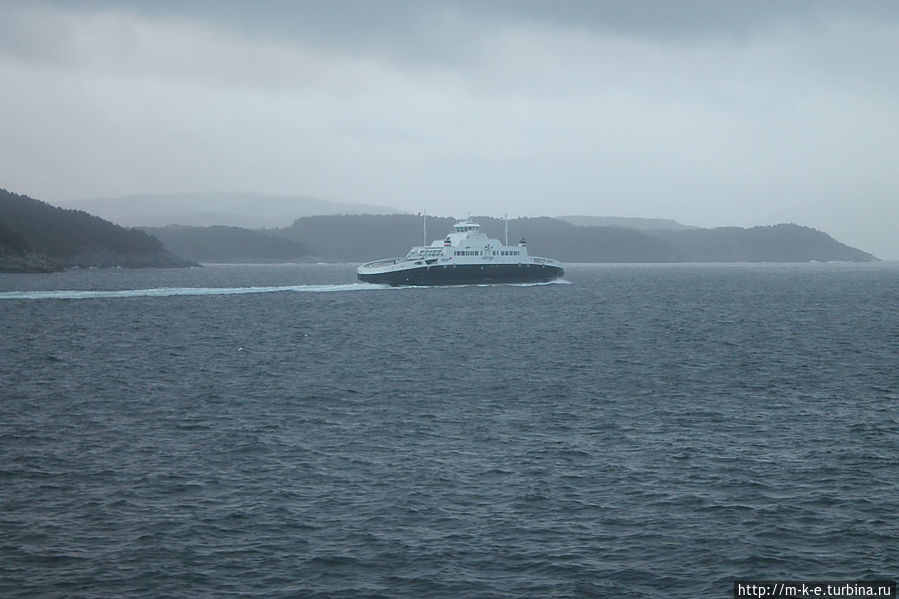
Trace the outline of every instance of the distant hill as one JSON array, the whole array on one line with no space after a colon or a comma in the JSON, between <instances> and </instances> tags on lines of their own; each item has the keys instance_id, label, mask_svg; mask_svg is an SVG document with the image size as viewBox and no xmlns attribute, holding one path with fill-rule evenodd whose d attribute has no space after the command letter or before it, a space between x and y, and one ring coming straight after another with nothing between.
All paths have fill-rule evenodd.
<instances>
[{"instance_id":1,"label":"distant hill","mask_svg":"<svg viewBox=\"0 0 899 599\"><path fill-rule=\"evenodd\" d=\"M236 226L254 229L287 226L297 218L305 216L336 214L390 214L402 211L376 205L333 202L309 196L281 196L253 193L194 193L190 194L148 194L119 197L86 199L67 202L66 207L86 210L124 226L158 227L174 224L193 226L211 226L215 225Z\"/></svg>"},{"instance_id":2,"label":"distant hill","mask_svg":"<svg viewBox=\"0 0 899 599\"><path fill-rule=\"evenodd\" d=\"M791 224L746 229L731 227L716 229L645 230L617 227L577 226L559 219L541 217L509 220L510 242L514 243L526 236L531 254L555 258L567 262L659 262L764 261L780 262L803 261L876 261L872 255L838 242L820 231ZM319 260L357 262L404 255L410 247L422 244L422 219L411 215L355 215L351 216L322 216L299 218L289 227L270 231L274 235L306 243ZM452 218L428 217L428 243L443 236L457 220ZM500 240L504 239L504 223L500 218L476 217L485 233Z\"/></svg>"},{"instance_id":3,"label":"distant hill","mask_svg":"<svg viewBox=\"0 0 899 599\"><path fill-rule=\"evenodd\" d=\"M692 261L800 262L807 261L871 261L876 259L873 255L841 243L821 231L794 224L780 224L771 226L759 226L750 228L726 227L710 229L696 229L681 231L652 231L655 237L668 241L677 247Z\"/></svg>"},{"instance_id":4,"label":"distant hill","mask_svg":"<svg viewBox=\"0 0 899 599\"><path fill-rule=\"evenodd\" d=\"M264 232L244 228L223 226L193 227L171 225L166 227L150 228L141 228L147 233L160 240L168 250L182 257L200 262L263 262L300 260L309 256L312 252L304 243L270 235Z\"/></svg>"},{"instance_id":5,"label":"distant hill","mask_svg":"<svg viewBox=\"0 0 899 599\"><path fill-rule=\"evenodd\" d=\"M697 228L684 225L671 219L628 217L602 216L568 215L556 217L560 220L579 226L610 227L618 227L649 231L664 230L687 230Z\"/></svg>"},{"instance_id":6,"label":"distant hill","mask_svg":"<svg viewBox=\"0 0 899 599\"><path fill-rule=\"evenodd\" d=\"M216 262L317 260L339 262L359 262L405 255L410 247L422 244L422 218L406 214L372 215L324 215L299 217L288 226L257 231L233 226L171 226L141 230L127 229L84 212L60 208L0 189L0 271L45 271L70 266L181 266L190 264L172 253L197 261ZM570 262L742 262L869 261L877 259L873 255L840 243L821 231L793 224L747 228L727 227L712 229L687 228L672 221L647 222L655 219L613 219L617 226L576 225L561 219L542 217L509 220L509 241L513 243L527 237L530 253ZM427 217L427 242L442 238L457 220L453 218ZM489 236L503 240L506 222L496 218L474 217ZM637 227L623 226L632 220L639 221Z\"/></svg>"},{"instance_id":7,"label":"distant hill","mask_svg":"<svg viewBox=\"0 0 899 599\"><path fill-rule=\"evenodd\" d=\"M190 263L166 251L160 241L141 231L124 228L82 211L62 209L29 197L0 189L0 271L40 271L57 270L64 267L120 266L131 267L186 266Z\"/></svg>"},{"instance_id":8,"label":"distant hill","mask_svg":"<svg viewBox=\"0 0 899 599\"><path fill-rule=\"evenodd\" d=\"M514 244L522 237L529 239L529 249L533 254L551 257L570 262L670 262L684 259L677 247L671 242L653 237L644 232L620 228L579 227L554 218L540 217L509 220L509 241ZM290 227L271 232L289 239L303 240L319 259L353 262L404 255L410 247L422 244L422 218L410 215L387 215L375 216L358 215L354 216L323 216L300 218ZM427 221L428 231L428 243L445 235L458 220L454 218L429 217ZM504 220L489 217L474 217L488 236L504 240Z\"/></svg>"}]
</instances>

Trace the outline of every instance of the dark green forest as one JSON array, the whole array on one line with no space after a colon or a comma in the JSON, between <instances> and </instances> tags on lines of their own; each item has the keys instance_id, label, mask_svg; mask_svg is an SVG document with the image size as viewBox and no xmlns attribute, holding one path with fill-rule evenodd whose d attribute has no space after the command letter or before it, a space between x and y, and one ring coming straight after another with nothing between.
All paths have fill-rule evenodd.
<instances>
[{"instance_id":1,"label":"dark green forest","mask_svg":"<svg viewBox=\"0 0 899 599\"><path fill-rule=\"evenodd\" d=\"M0 220L0 253L10 253L21 254L31 251L31 246L22 235L5 227Z\"/></svg>"},{"instance_id":2,"label":"dark green forest","mask_svg":"<svg viewBox=\"0 0 899 599\"><path fill-rule=\"evenodd\" d=\"M122 227L82 211L59 208L41 201L0 188L0 253L8 255L34 254L61 266L183 266L191 264L167 252L160 241L139 230Z\"/></svg>"},{"instance_id":3,"label":"dark green forest","mask_svg":"<svg viewBox=\"0 0 899 599\"><path fill-rule=\"evenodd\" d=\"M82 211L65 209L53 206L48 203L0 189L0 224L22 236L34 250L55 258L62 258L74 255L86 249L101 247L125 254L145 254L160 251L163 247L160 241L138 230L125 228Z\"/></svg>"}]
</instances>

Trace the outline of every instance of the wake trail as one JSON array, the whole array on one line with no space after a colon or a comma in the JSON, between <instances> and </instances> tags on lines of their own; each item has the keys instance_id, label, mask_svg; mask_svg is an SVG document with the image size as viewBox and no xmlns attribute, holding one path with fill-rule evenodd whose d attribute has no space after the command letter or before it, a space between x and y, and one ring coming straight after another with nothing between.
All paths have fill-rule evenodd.
<instances>
[{"instance_id":1,"label":"wake trail","mask_svg":"<svg viewBox=\"0 0 899 599\"><path fill-rule=\"evenodd\" d=\"M219 288L198 288L192 287L162 288L106 291L71 290L21 291L0 292L0 300L23 300L64 299L68 300L154 297L232 295L285 292L307 292L316 293L391 289L389 285L375 285L368 283L348 284L279 286Z\"/></svg>"}]
</instances>

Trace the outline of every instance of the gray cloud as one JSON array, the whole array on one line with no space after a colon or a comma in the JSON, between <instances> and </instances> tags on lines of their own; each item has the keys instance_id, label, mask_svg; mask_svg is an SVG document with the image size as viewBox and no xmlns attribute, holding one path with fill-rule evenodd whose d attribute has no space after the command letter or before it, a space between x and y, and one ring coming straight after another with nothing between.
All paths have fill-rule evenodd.
<instances>
[{"instance_id":1,"label":"gray cloud","mask_svg":"<svg viewBox=\"0 0 899 599\"><path fill-rule=\"evenodd\" d=\"M144 192L226 190L318 195L337 200L379 203L435 213L606 214L671 217L697 225L746 225L793 221L822 228L842 240L883 255L898 257L895 157L899 154L899 75L893 66L899 54L899 17L895 3L669 2L361 2L9 3L0 26L0 85L14 92L0 96L0 132L8 142L0 148L0 185L50 200Z\"/></svg>"}]
</instances>

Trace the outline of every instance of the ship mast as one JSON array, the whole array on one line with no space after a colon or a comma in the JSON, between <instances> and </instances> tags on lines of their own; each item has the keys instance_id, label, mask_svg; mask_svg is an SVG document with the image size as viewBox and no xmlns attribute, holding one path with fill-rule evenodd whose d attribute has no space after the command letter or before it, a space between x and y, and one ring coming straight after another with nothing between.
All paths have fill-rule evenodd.
<instances>
[{"instance_id":1,"label":"ship mast","mask_svg":"<svg viewBox=\"0 0 899 599\"><path fill-rule=\"evenodd\" d=\"M507 212L505 215L504 213L505 234L505 245L508 246L508 217Z\"/></svg>"},{"instance_id":2,"label":"ship mast","mask_svg":"<svg viewBox=\"0 0 899 599\"><path fill-rule=\"evenodd\" d=\"M423 247L427 247L427 236L426 215L426 211L422 211L423 221Z\"/></svg>"}]
</instances>

